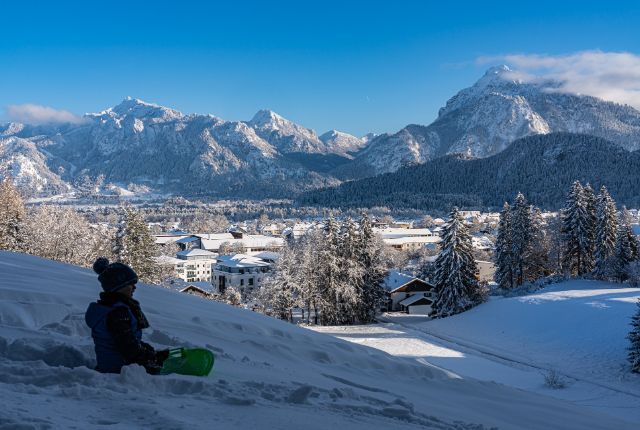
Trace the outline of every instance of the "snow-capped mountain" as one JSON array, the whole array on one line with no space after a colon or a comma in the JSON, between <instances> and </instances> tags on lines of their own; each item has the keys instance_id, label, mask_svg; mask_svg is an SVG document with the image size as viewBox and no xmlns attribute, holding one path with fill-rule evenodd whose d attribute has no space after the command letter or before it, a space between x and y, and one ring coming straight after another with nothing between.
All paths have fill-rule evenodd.
<instances>
[{"instance_id":1,"label":"snow-capped mountain","mask_svg":"<svg viewBox=\"0 0 640 430\"><path fill-rule=\"evenodd\" d=\"M518 138L555 132L584 133L604 138L628 150L640 149L640 112L633 108L587 96L559 92L560 83L547 80L525 81L519 79L519 74L502 65L490 69L475 84L452 97L440 111L437 119L429 126L409 125L395 134L370 135L360 138L334 130L320 135L269 110L261 110L249 121L226 121L212 115L184 114L176 110L129 98L118 105L98 113L85 115L81 123L56 125L28 125L13 123L0 126L0 167L14 166L12 173L21 172L23 188L31 194L46 194L65 185L91 182L98 178L124 186L138 183L161 193L234 197L280 197L349 180L395 171L402 166L422 163L446 154L459 153L470 158L487 157L502 151ZM17 164L15 141L7 138L20 138L32 144L27 151L25 141L20 144L22 161ZM42 178L48 178L46 187Z\"/></svg>"},{"instance_id":2,"label":"snow-capped mountain","mask_svg":"<svg viewBox=\"0 0 640 430\"><path fill-rule=\"evenodd\" d=\"M629 106L625 106L588 96L557 92L561 83L546 80L531 82L519 80L517 73L504 66L490 68L472 87L463 90L450 99L440 111L437 119L430 126L410 125L394 134L384 134L372 140L370 144L359 153L355 164L362 170L391 173L403 165L422 163L438 156L453 153L462 153L472 157L486 157L502 151L516 139L530 135L557 132L585 133L605 138L629 150L640 149L640 112Z\"/></svg>"},{"instance_id":3,"label":"snow-capped mountain","mask_svg":"<svg viewBox=\"0 0 640 430\"><path fill-rule=\"evenodd\" d=\"M331 147L321 140L313 130L305 128L286 119L274 112L269 110L259 110L250 121L246 124L254 129L257 134L264 139L270 142L282 153L318 153L323 154L332 152Z\"/></svg>"},{"instance_id":4,"label":"snow-capped mountain","mask_svg":"<svg viewBox=\"0 0 640 430\"><path fill-rule=\"evenodd\" d=\"M34 143L29 140L13 136L9 137L3 137L0 133L0 173L7 171L11 173L17 186L24 190L29 190L36 194L43 194L43 195L64 193L70 191L72 187L63 180L61 178L59 174L53 172L47 165L47 157L45 152L39 150ZM61 166L59 172L64 171ZM17 129L22 130L19 126Z\"/></svg>"},{"instance_id":5,"label":"snow-capped mountain","mask_svg":"<svg viewBox=\"0 0 640 430\"><path fill-rule=\"evenodd\" d=\"M333 152L347 154L358 151L366 145L368 141L367 136L361 138L342 132L336 130L332 130L320 136L319 139L332 149Z\"/></svg>"},{"instance_id":6,"label":"snow-capped mountain","mask_svg":"<svg viewBox=\"0 0 640 430\"><path fill-rule=\"evenodd\" d=\"M298 160L309 154L342 154L357 147L342 140L322 142L313 130L307 129L269 111L259 111L250 122L225 121L212 115L187 115L175 110L128 97L116 106L95 114L86 114L81 124L37 127L13 123L0 127L0 162L22 178L19 182L28 194L47 194L65 189L78 182L90 182L101 176L108 182L146 185L157 191L194 195L274 196L337 183L331 175L314 171L312 159Z\"/></svg>"}]
</instances>

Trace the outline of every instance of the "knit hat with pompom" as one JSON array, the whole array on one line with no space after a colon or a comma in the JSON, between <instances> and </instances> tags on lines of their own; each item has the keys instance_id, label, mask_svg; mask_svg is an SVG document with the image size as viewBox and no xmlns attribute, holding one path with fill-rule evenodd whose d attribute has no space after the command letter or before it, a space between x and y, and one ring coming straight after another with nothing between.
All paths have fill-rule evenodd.
<instances>
[{"instance_id":1,"label":"knit hat with pompom","mask_svg":"<svg viewBox=\"0 0 640 430\"><path fill-rule=\"evenodd\" d=\"M107 292L114 292L128 285L138 283L138 277L134 270L130 266L118 262L110 263L108 259L104 257L100 257L93 263L93 270L99 275L98 278L104 291Z\"/></svg>"}]
</instances>

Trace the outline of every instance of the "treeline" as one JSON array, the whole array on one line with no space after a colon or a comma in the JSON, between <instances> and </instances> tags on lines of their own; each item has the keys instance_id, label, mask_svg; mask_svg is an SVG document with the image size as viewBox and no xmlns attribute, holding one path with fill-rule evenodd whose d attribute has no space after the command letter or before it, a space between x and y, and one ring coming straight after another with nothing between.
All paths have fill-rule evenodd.
<instances>
[{"instance_id":1,"label":"treeline","mask_svg":"<svg viewBox=\"0 0 640 430\"><path fill-rule=\"evenodd\" d=\"M632 230L630 216L625 206L618 212L615 202L604 185L596 196L590 184L583 185L578 181L574 181L558 218L543 219L540 210L527 202L520 192L511 206L506 202L501 213L496 242L496 267L495 280L505 291L554 273L580 277L587 276L597 279L623 282L630 279L636 280L639 274L639 244Z\"/></svg>"},{"instance_id":2,"label":"treeline","mask_svg":"<svg viewBox=\"0 0 640 430\"><path fill-rule=\"evenodd\" d=\"M616 199L626 205L636 207L640 206L640 155L639 151L629 152L610 142L594 136L564 133L553 134L532 136L517 140L501 153L487 158L470 160L456 155L446 156L421 165L403 168L395 172L361 180L344 183L340 186L302 193L295 201L300 205L314 205L322 207L359 208L378 206L409 208L428 210L454 206L481 209L501 207L503 203L521 190L534 205L547 209L558 209L563 205L565 191L575 179L599 187L605 184Z\"/></svg>"},{"instance_id":3,"label":"treeline","mask_svg":"<svg viewBox=\"0 0 640 430\"><path fill-rule=\"evenodd\" d=\"M121 208L114 225L89 223L87 219L72 208L49 205L43 205L27 210L21 196L11 180L5 179L0 182L0 250L22 252L65 263L90 267L98 256L102 256L131 265L144 282L159 283L171 275L153 259L159 254L143 215L130 207Z\"/></svg>"},{"instance_id":4,"label":"treeline","mask_svg":"<svg viewBox=\"0 0 640 430\"><path fill-rule=\"evenodd\" d=\"M343 325L372 322L386 301L386 296L382 284L390 265L390 258L386 256L383 243L373 232L369 218L364 214L357 223L348 217L343 223L331 218L325 221L324 228L310 231L297 241L289 243L282 252L275 268L275 274L258 292L255 298L262 306L263 311L279 318L293 321L293 309L302 309L307 322L325 325Z\"/></svg>"}]
</instances>

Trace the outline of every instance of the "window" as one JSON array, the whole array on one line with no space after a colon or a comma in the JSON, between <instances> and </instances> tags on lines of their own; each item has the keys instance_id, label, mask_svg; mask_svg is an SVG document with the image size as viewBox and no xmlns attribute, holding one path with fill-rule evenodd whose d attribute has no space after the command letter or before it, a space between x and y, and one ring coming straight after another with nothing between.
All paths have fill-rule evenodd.
<instances>
[{"instance_id":1,"label":"window","mask_svg":"<svg viewBox=\"0 0 640 430\"><path fill-rule=\"evenodd\" d=\"M244 279L241 279L240 282L240 286L243 286L244 284Z\"/></svg>"},{"instance_id":2,"label":"window","mask_svg":"<svg viewBox=\"0 0 640 430\"><path fill-rule=\"evenodd\" d=\"M248 283L249 286L253 286L254 284L254 278L249 278Z\"/></svg>"}]
</instances>

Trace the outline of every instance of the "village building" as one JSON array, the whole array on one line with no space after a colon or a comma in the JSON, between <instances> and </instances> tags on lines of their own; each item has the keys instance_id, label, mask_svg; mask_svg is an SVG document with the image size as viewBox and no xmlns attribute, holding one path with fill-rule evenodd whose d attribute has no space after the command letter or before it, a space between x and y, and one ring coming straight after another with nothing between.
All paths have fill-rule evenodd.
<instances>
[{"instance_id":1,"label":"village building","mask_svg":"<svg viewBox=\"0 0 640 430\"><path fill-rule=\"evenodd\" d=\"M426 247L435 249L436 245L442 240L431 230L426 228L394 228L389 227L385 228L374 228L373 232L381 236L383 242L395 249L402 250L416 250L426 246Z\"/></svg>"},{"instance_id":2,"label":"village building","mask_svg":"<svg viewBox=\"0 0 640 430\"><path fill-rule=\"evenodd\" d=\"M277 224L276 223L272 223L262 227L260 230L260 233L266 236L281 236L286 226Z\"/></svg>"},{"instance_id":3,"label":"village building","mask_svg":"<svg viewBox=\"0 0 640 430\"><path fill-rule=\"evenodd\" d=\"M432 311L432 306L435 299L435 286L421 279L401 273L397 271L390 271L385 278L382 285L387 292L389 298L386 310L414 314L429 315Z\"/></svg>"},{"instance_id":4,"label":"village building","mask_svg":"<svg viewBox=\"0 0 640 430\"><path fill-rule=\"evenodd\" d=\"M193 282L204 281L211 282L212 266L216 260L216 254L202 249L190 249L176 253L176 258L184 261L184 266L183 279L188 282Z\"/></svg>"},{"instance_id":5,"label":"village building","mask_svg":"<svg viewBox=\"0 0 640 430\"><path fill-rule=\"evenodd\" d=\"M161 247L166 247L164 246L175 244L177 241L190 236L187 234L182 234L164 233L162 234L158 234L154 235L154 240L155 244Z\"/></svg>"},{"instance_id":6,"label":"village building","mask_svg":"<svg viewBox=\"0 0 640 430\"><path fill-rule=\"evenodd\" d=\"M277 251L283 247L285 243L284 239L280 237L247 234L241 229L238 228L226 233L200 234L194 234L182 237L173 242L183 250L196 249L200 249L212 252L218 254L223 253L220 248L222 247L223 251L231 249L237 252L244 252Z\"/></svg>"},{"instance_id":7,"label":"village building","mask_svg":"<svg viewBox=\"0 0 640 430\"><path fill-rule=\"evenodd\" d=\"M216 290L219 294L223 294L228 287L233 287L238 289L242 294L247 294L262 286L272 270L272 264L260 258L244 254L234 254L232 255L219 256L213 270L213 284Z\"/></svg>"},{"instance_id":8,"label":"village building","mask_svg":"<svg viewBox=\"0 0 640 430\"><path fill-rule=\"evenodd\" d=\"M210 298L215 295L215 291L213 286L210 282L202 281L197 281L188 283L182 288L178 290L179 292L193 295L204 298Z\"/></svg>"}]
</instances>

